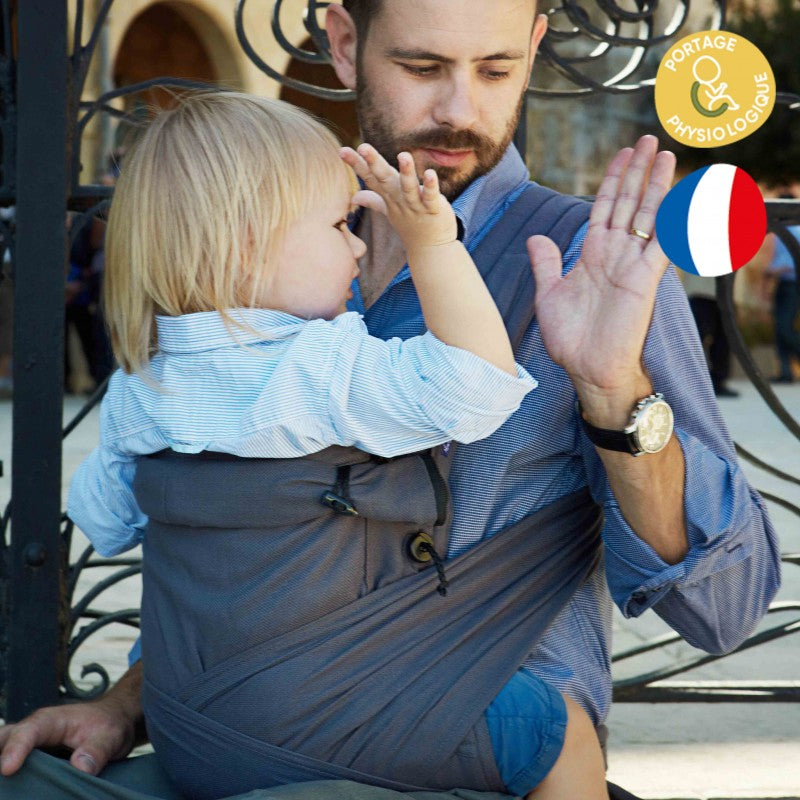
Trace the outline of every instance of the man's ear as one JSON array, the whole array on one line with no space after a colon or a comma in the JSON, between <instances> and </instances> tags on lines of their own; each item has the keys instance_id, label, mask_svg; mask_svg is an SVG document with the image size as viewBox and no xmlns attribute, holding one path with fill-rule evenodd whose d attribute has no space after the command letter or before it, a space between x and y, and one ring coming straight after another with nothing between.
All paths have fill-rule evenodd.
<instances>
[{"instance_id":1,"label":"man's ear","mask_svg":"<svg viewBox=\"0 0 800 800\"><path fill-rule=\"evenodd\" d=\"M357 38L355 25L349 13L339 3L332 3L327 7L326 18L326 29L329 43L332 64L339 79L346 88L354 90L356 86L356 44Z\"/></svg>"},{"instance_id":2,"label":"man's ear","mask_svg":"<svg viewBox=\"0 0 800 800\"><path fill-rule=\"evenodd\" d=\"M536 18L532 31L530 53L529 74L532 69L534 59L540 43L546 32L548 21L547 15L543 14L539 14Z\"/></svg>"}]
</instances>

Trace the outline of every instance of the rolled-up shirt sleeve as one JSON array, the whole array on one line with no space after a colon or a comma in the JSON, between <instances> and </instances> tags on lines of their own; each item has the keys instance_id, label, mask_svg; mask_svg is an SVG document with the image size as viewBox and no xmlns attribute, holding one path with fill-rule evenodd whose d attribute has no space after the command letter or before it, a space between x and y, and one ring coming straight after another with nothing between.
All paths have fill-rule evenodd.
<instances>
[{"instance_id":1,"label":"rolled-up shirt sleeve","mask_svg":"<svg viewBox=\"0 0 800 800\"><path fill-rule=\"evenodd\" d=\"M760 496L750 487L738 463L732 442L718 408L691 311L672 267L662 280L643 358L655 390L663 393L673 409L677 436L685 459L684 507L690 549L682 562L669 566L648 544L638 537L623 518L597 454L583 432L581 443L592 493L605 511L604 536L608 584L615 602L626 616L637 616L650 607L691 644L712 653L726 652L736 647L751 633L780 586L780 552L776 534Z\"/></svg>"},{"instance_id":2,"label":"rolled-up shirt sleeve","mask_svg":"<svg viewBox=\"0 0 800 800\"><path fill-rule=\"evenodd\" d=\"M140 511L131 489L136 467L136 456L121 453L102 443L82 462L72 480L68 496L67 513L70 518L87 536L98 553L106 558L136 547L141 542L148 518Z\"/></svg>"}]
</instances>

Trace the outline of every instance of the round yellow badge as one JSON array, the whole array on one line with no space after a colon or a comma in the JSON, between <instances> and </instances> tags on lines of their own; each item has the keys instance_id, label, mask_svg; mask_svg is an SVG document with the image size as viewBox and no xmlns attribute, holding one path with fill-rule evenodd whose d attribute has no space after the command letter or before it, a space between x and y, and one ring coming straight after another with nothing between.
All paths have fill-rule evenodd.
<instances>
[{"instance_id":1,"label":"round yellow badge","mask_svg":"<svg viewBox=\"0 0 800 800\"><path fill-rule=\"evenodd\" d=\"M774 75L768 61L757 47L741 36L717 30L699 32L682 38L663 57L656 76L655 89L656 112L663 127L672 138L688 146L702 148L723 146L747 137L764 124L773 109L776 92Z\"/></svg>"}]
</instances>

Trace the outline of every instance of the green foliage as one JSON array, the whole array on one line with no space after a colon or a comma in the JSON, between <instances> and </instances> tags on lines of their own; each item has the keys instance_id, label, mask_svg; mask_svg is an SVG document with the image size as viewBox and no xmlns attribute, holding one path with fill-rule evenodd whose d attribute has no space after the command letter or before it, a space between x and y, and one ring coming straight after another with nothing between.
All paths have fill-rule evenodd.
<instances>
[{"instance_id":1,"label":"green foliage","mask_svg":"<svg viewBox=\"0 0 800 800\"><path fill-rule=\"evenodd\" d=\"M668 147L676 152L681 163L693 169L709 164L723 162L735 164L750 173L755 179L773 186L800 180L800 109L790 110L784 105L776 106L768 121L757 131L742 141L719 148L697 149L679 145L664 134L663 138ZM746 38L758 47L767 58L773 70L778 91L800 95L800 2L796 0L777 0L773 13L764 8L765 3L754 3L751 9L728 18L726 29Z\"/></svg>"}]
</instances>

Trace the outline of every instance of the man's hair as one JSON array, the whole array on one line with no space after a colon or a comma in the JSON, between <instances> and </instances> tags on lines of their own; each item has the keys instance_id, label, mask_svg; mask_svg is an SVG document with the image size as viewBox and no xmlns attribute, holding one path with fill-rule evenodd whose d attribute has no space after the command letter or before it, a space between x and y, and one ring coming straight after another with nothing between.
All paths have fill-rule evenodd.
<instances>
[{"instance_id":1,"label":"man's hair","mask_svg":"<svg viewBox=\"0 0 800 800\"><path fill-rule=\"evenodd\" d=\"M383 0L342 0L342 5L352 18L356 27L357 39L359 43L363 43L366 39L371 21L382 10Z\"/></svg>"},{"instance_id":2,"label":"man's hair","mask_svg":"<svg viewBox=\"0 0 800 800\"><path fill-rule=\"evenodd\" d=\"M351 16L355 24L358 42L362 44L366 41L367 36L371 22L380 12L383 6L383 0L342 0L342 4L344 8ZM538 0L534 4L534 13L538 7Z\"/></svg>"},{"instance_id":3,"label":"man's hair","mask_svg":"<svg viewBox=\"0 0 800 800\"><path fill-rule=\"evenodd\" d=\"M344 191L352 187L353 175L338 156L339 143L321 122L288 103L235 92L202 93L182 97L174 108L158 113L126 156L116 188L107 228L104 291L105 314L116 359L127 373L145 369L156 345L155 314L174 316L205 311L219 311L229 324L237 325L228 310L252 305L272 283L271 257L280 246L288 226L300 219L314 202L340 185Z\"/></svg>"}]
</instances>

